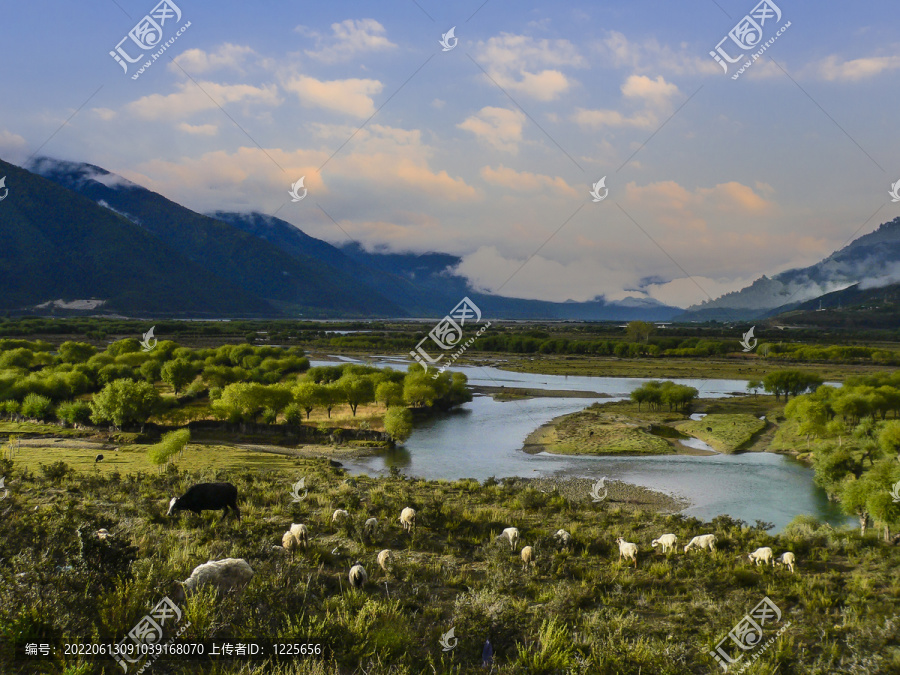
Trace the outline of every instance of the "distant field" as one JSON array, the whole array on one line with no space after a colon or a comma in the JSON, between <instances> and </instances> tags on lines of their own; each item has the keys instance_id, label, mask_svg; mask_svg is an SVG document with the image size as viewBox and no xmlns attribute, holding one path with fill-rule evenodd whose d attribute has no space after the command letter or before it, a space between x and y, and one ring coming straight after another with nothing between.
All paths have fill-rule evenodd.
<instances>
[{"instance_id":1,"label":"distant field","mask_svg":"<svg viewBox=\"0 0 900 675\"><path fill-rule=\"evenodd\" d=\"M560 375L576 375L665 379L687 378L708 379L760 379L774 369L788 368L820 374L825 381L840 381L850 375L884 371L884 366L818 363L792 363L766 360L758 357L710 358L636 358L588 357L557 355L543 355L536 357L503 354L497 367L518 372ZM487 356L479 353L478 357L483 363Z\"/></svg>"},{"instance_id":2,"label":"distant field","mask_svg":"<svg viewBox=\"0 0 900 675\"><path fill-rule=\"evenodd\" d=\"M22 466L33 471L39 471L39 465L62 461L78 471L108 474L116 471L122 474L142 472L159 472L159 467L149 462L146 450L148 446L137 445L121 446L119 452L93 447L59 447L49 443L41 445L22 445L19 452L14 457L17 466ZM188 471L249 469L256 470L280 470L294 468L300 460L286 456L267 452L250 451L226 445L189 444L182 457L176 456L172 463L179 469ZM97 454L103 454L104 458L99 464L94 461ZM316 446L324 451L325 446Z\"/></svg>"}]
</instances>

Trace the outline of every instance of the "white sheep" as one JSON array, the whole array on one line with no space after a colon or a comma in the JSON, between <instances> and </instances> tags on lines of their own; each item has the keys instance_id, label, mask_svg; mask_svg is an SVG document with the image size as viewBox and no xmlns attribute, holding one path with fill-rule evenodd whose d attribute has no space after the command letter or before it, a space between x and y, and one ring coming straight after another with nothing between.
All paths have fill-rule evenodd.
<instances>
[{"instance_id":1,"label":"white sheep","mask_svg":"<svg viewBox=\"0 0 900 675\"><path fill-rule=\"evenodd\" d=\"M567 549L571 548L573 540L571 535L563 529L559 529L555 534L553 538L559 548Z\"/></svg>"},{"instance_id":2,"label":"white sheep","mask_svg":"<svg viewBox=\"0 0 900 675\"><path fill-rule=\"evenodd\" d=\"M518 529L514 527L508 527L503 530L499 536L498 534L498 539L505 537L509 542L513 551L517 550L516 549L520 534Z\"/></svg>"},{"instance_id":3,"label":"white sheep","mask_svg":"<svg viewBox=\"0 0 900 675\"><path fill-rule=\"evenodd\" d=\"M674 549L677 543L677 535L669 533L661 536L657 539L652 540L651 547L654 548L661 544L663 554Z\"/></svg>"},{"instance_id":4,"label":"white sheep","mask_svg":"<svg viewBox=\"0 0 900 675\"><path fill-rule=\"evenodd\" d=\"M173 592L173 599L177 602L182 602L189 596L204 586L210 585L215 587L218 592L225 592L239 589L246 585L254 575L254 572L245 559L226 558L221 560L204 563L195 567L189 578L182 582L176 582Z\"/></svg>"},{"instance_id":5,"label":"white sheep","mask_svg":"<svg viewBox=\"0 0 900 675\"><path fill-rule=\"evenodd\" d=\"M103 528L99 530L94 534L101 540L105 540L114 536L110 533L109 533L107 529Z\"/></svg>"},{"instance_id":6,"label":"white sheep","mask_svg":"<svg viewBox=\"0 0 900 675\"><path fill-rule=\"evenodd\" d=\"M368 576L365 570L359 561L356 561L349 571L349 581L352 588L359 589L363 587L368 582Z\"/></svg>"},{"instance_id":7,"label":"white sheep","mask_svg":"<svg viewBox=\"0 0 900 675\"><path fill-rule=\"evenodd\" d=\"M399 519L402 526L405 531L410 532L415 528L416 520L416 510L410 507L405 507L402 511Z\"/></svg>"},{"instance_id":8,"label":"white sheep","mask_svg":"<svg viewBox=\"0 0 900 675\"><path fill-rule=\"evenodd\" d=\"M393 566L394 558L393 554L388 548L379 552L377 558L377 563L385 573L388 573Z\"/></svg>"},{"instance_id":9,"label":"white sheep","mask_svg":"<svg viewBox=\"0 0 900 675\"><path fill-rule=\"evenodd\" d=\"M785 552L774 562L779 565L784 565L788 567L791 573L794 573L795 555L791 552Z\"/></svg>"},{"instance_id":10,"label":"white sheep","mask_svg":"<svg viewBox=\"0 0 900 675\"><path fill-rule=\"evenodd\" d=\"M637 544L627 542L622 538L620 537L615 540L619 546L620 556L620 560L623 559L632 560L636 569L638 549Z\"/></svg>"},{"instance_id":11,"label":"white sheep","mask_svg":"<svg viewBox=\"0 0 900 675\"><path fill-rule=\"evenodd\" d=\"M282 542L283 549L293 552L293 549L298 548L306 549L308 545L308 528L303 524L292 524L288 532L283 535Z\"/></svg>"},{"instance_id":12,"label":"white sheep","mask_svg":"<svg viewBox=\"0 0 900 675\"><path fill-rule=\"evenodd\" d=\"M521 556L523 563L523 571L525 571L530 564L532 568L535 567L535 559L534 550L532 546L524 546L521 552Z\"/></svg>"},{"instance_id":13,"label":"white sheep","mask_svg":"<svg viewBox=\"0 0 900 675\"><path fill-rule=\"evenodd\" d=\"M344 522L349 518L349 514L346 510L342 509L338 509L333 512L332 518L332 524L338 524Z\"/></svg>"},{"instance_id":14,"label":"white sheep","mask_svg":"<svg viewBox=\"0 0 900 675\"><path fill-rule=\"evenodd\" d=\"M715 546L717 539L714 534L694 536L684 548L684 553L686 553L693 548L706 549L713 553L717 550Z\"/></svg>"},{"instance_id":15,"label":"white sheep","mask_svg":"<svg viewBox=\"0 0 900 675\"><path fill-rule=\"evenodd\" d=\"M769 547L760 547L748 555L749 560L758 566L760 562L767 564L772 564L774 567L774 555L772 549Z\"/></svg>"},{"instance_id":16,"label":"white sheep","mask_svg":"<svg viewBox=\"0 0 900 675\"><path fill-rule=\"evenodd\" d=\"M371 517L365 521L363 529L365 535L370 536L374 535L377 529L378 523L377 518Z\"/></svg>"}]
</instances>

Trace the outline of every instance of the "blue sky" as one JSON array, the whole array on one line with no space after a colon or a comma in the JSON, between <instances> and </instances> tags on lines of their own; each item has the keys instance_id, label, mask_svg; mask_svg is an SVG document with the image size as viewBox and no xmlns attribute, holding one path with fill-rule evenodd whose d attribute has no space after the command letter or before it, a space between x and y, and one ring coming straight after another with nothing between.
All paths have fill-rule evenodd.
<instances>
[{"instance_id":1,"label":"blue sky","mask_svg":"<svg viewBox=\"0 0 900 675\"><path fill-rule=\"evenodd\" d=\"M900 71L900 26L889 3L778 2L782 17L762 25L764 43L789 21L790 25L736 81L708 53L756 4L742 1L514 3L502 0L447 3L432 1L301 3L176 2L183 15L162 25L164 42L191 23L152 66L132 80L143 58L125 73L108 54L155 5L154 0L94 0L86 3L4 2L0 38L0 157L19 164L34 153L97 164L198 211L251 210L276 214L312 235L340 244L350 237L369 248L412 251L441 250L464 257L459 269L479 288L515 296L557 300L646 296L684 306L740 288L759 276L814 262L900 213L887 192L900 175L897 109ZM610 196L595 204L588 191L604 175ZM305 175L306 199L292 204L287 190ZM440 36L454 26L458 44L442 52ZM126 39L125 52L137 56L139 48Z\"/></svg>"}]
</instances>

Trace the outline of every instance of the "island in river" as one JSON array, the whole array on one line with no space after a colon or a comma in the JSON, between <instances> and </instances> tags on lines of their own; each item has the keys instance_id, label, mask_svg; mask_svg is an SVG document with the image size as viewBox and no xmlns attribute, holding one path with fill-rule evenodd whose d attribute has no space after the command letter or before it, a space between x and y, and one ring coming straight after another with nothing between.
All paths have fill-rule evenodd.
<instances>
[{"instance_id":1,"label":"island in river","mask_svg":"<svg viewBox=\"0 0 900 675\"><path fill-rule=\"evenodd\" d=\"M526 438L523 449L532 454L543 452L558 454L617 455L711 454L766 450L778 426L777 421L783 410L783 403L777 402L770 396L743 396L726 399L699 399L693 403L694 415L662 409L651 410L630 401L596 403L581 411L560 416L541 426ZM712 450L694 448L679 442L693 438L703 441Z\"/></svg>"}]
</instances>

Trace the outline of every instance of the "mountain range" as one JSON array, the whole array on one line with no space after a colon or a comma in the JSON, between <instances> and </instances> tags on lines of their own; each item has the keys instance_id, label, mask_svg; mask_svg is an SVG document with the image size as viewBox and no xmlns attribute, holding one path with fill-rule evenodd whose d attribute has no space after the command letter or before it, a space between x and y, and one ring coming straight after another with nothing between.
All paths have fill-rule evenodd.
<instances>
[{"instance_id":1,"label":"mountain range","mask_svg":"<svg viewBox=\"0 0 900 675\"><path fill-rule=\"evenodd\" d=\"M0 251L0 310L8 312L85 312L133 316L210 317L399 318L442 317L467 295L487 316L495 318L566 320L665 320L681 310L650 300L551 302L503 297L479 292L453 271L462 259L445 253L370 253L354 242L341 248L310 236L288 222L265 214L216 212L202 215L106 170L90 164L39 158L23 169L0 160L0 176L6 175L10 195L0 209L0 231L10 245Z\"/></svg>"},{"instance_id":2,"label":"mountain range","mask_svg":"<svg viewBox=\"0 0 900 675\"><path fill-rule=\"evenodd\" d=\"M684 313L675 317L675 321L719 321L750 320L774 316L805 306L817 305L819 298L826 298L840 291L854 287L860 290L884 287L900 281L900 217L880 225L878 229L860 237L812 266L784 271L770 278L764 275L742 290L726 294L716 299L689 307ZM851 293L847 297L851 303L855 296Z\"/></svg>"},{"instance_id":3,"label":"mountain range","mask_svg":"<svg viewBox=\"0 0 900 675\"><path fill-rule=\"evenodd\" d=\"M682 310L647 298L627 298L620 301L554 302L506 297L480 292L455 271L462 258L442 252L415 253L368 251L355 241L339 247L308 235L289 222L261 213L216 212L202 215L102 168L89 164L40 158L21 168L0 160L0 177L5 176L9 194L0 204L0 230L5 244L0 250L0 310L9 313L83 313L133 316L298 318L440 318L467 295L485 316L497 319L569 320L726 321L763 319L794 310L811 309L809 302L845 297L837 293L849 288L851 304L859 292L900 281L900 217L884 224L812 266L761 277L746 288Z\"/></svg>"}]
</instances>

